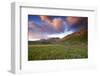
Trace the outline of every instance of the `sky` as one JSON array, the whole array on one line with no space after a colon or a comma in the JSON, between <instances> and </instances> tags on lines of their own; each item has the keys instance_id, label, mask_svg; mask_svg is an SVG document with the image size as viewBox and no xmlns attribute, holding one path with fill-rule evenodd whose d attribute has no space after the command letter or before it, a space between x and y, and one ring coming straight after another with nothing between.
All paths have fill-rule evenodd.
<instances>
[{"instance_id":1,"label":"sky","mask_svg":"<svg viewBox=\"0 0 100 76\"><path fill-rule=\"evenodd\" d=\"M87 26L88 22L87 24L88 20L87 22L88 18L86 17L82 17L68 16L53 16L39 15L28 15L28 35L29 41L34 41L42 39L46 39L56 37L62 38L67 35L71 34L80 30L81 29L87 29Z\"/></svg>"}]
</instances>

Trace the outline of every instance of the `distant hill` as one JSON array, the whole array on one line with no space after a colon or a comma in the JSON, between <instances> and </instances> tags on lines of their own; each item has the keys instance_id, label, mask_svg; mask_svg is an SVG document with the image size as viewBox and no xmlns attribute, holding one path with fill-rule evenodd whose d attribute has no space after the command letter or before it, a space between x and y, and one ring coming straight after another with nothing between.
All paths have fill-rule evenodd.
<instances>
[{"instance_id":1,"label":"distant hill","mask_svg":"<svg viewBox=\"0 0 100 76\"><path fill-rule=\"evenodd\" d=\"M33 44L54 44L58 42L59 42L60 38L57 37L55 38L43 39L36 41L28 41L28 44L32 45Z\"/></svg>"}]
</instances>

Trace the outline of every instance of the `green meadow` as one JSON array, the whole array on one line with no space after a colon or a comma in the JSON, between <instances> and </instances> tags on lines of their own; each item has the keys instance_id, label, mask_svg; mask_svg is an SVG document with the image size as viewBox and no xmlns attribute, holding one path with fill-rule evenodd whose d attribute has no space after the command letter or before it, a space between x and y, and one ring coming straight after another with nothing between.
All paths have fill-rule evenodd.
<instances>
[{"instance_id":1,"label":"green meadow","mask_svg":"<svg viewBox=\"0 0 100 76\"><path fill-rule=\"evenodd\" d=\"M64 44L53 44L39 45L29 45L28 48L28 60L48 60L63 59L72 59L87 58L88 57L87 48L87 44L85 43L80 43L76 44L74 45L75 44L71 45L73 44L69 45L71 44L62 45Z\"/></svg>"}]
</instances>

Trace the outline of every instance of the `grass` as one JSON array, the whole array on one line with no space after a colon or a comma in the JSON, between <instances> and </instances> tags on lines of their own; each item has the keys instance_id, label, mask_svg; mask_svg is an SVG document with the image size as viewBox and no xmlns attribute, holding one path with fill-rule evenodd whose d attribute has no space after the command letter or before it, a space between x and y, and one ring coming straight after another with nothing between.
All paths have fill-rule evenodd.
<instances>
[{"instance_id":1,"label":"grass","mask_svg":"<svg viewBox=\"0 0 100 76\"><path fill-rule=\"evenodd\" d=\"M63 59L75 59L84 58L88 58L88 54L87 45L86 43L80 43L74 44L67 43L63 44L48 44L44 45L46 44L34 45L29 45L28 48L28 59L29 61L34 60L48 60Z\"/></svg>"}]
</instances>

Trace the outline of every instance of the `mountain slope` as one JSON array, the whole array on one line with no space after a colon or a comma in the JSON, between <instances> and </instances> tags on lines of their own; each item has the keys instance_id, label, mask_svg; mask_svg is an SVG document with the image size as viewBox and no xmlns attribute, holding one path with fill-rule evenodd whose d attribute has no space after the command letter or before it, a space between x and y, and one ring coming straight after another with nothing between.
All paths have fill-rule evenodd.
<instances>
[{"instance_id":1,"label":"mountain slope","mask_svg":"<svg viewBox=\"0 0 100 76\"><path fill-rule=\"evenodd\" d=\"M88 33L86 29L83 29L79 30L79 31L66 36L60 40L60 42L67 43L78 43L83 42L87 43L88 35Z\"/></svg>"}]
</instances>

